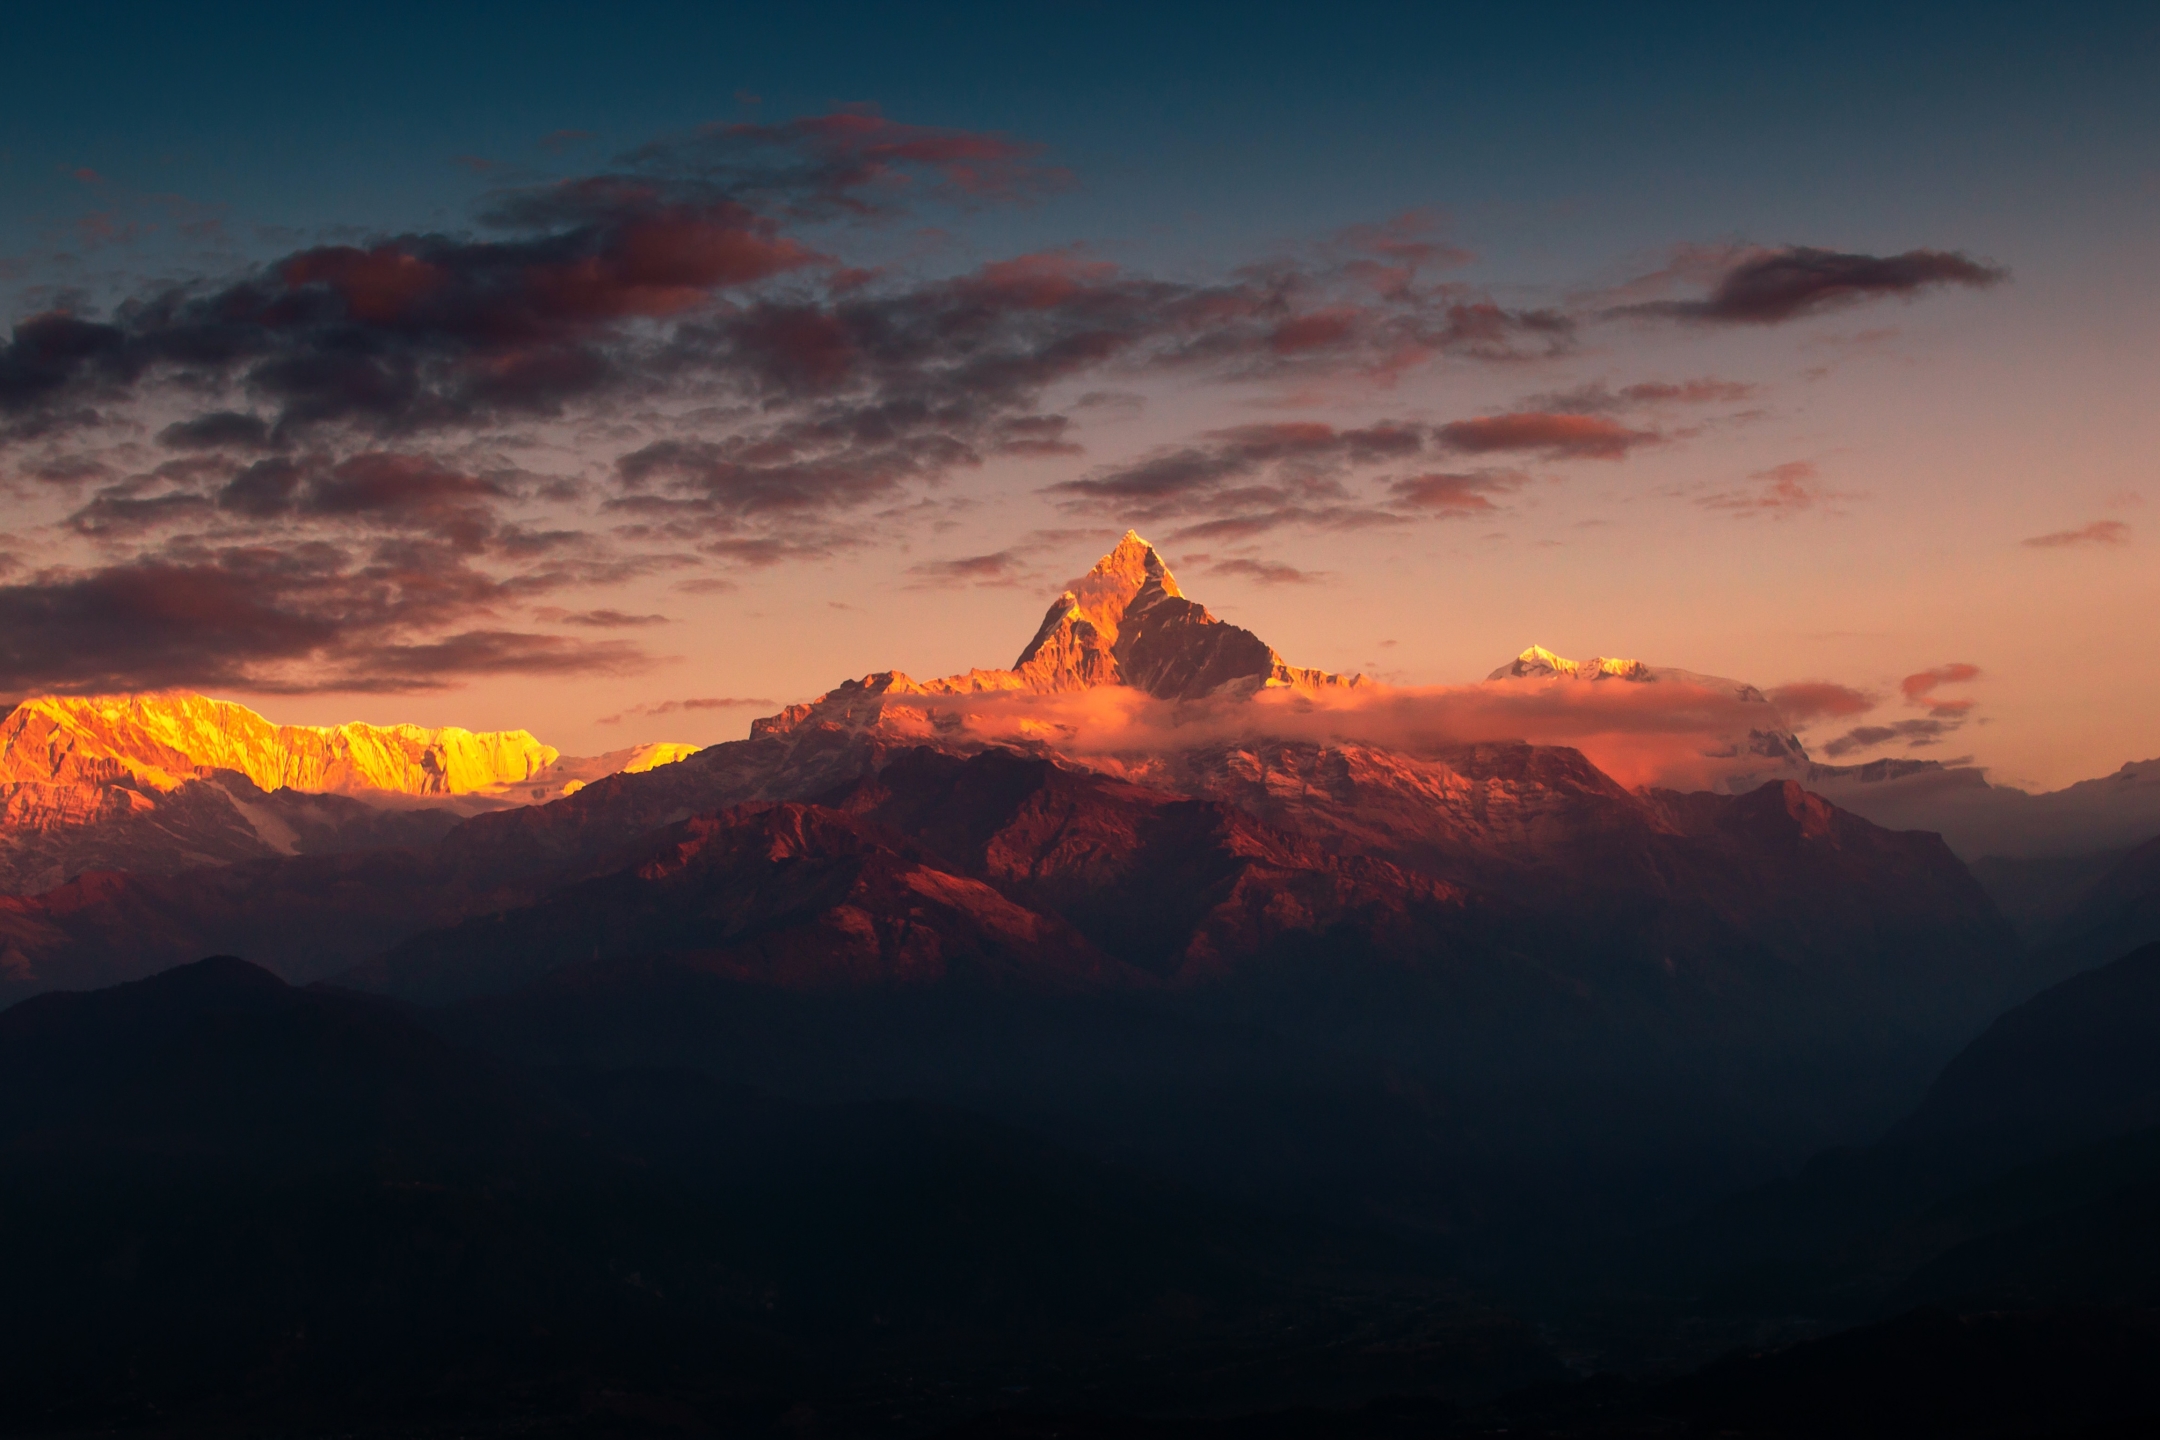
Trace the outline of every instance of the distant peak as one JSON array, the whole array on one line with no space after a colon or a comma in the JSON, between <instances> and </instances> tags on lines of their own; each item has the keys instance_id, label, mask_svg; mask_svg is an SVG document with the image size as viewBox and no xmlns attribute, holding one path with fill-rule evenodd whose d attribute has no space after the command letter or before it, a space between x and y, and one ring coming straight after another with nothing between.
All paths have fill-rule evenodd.
<instances>
[{"instance_id":1,"label":"distant peak","mask_svg":"<svg viewBox=\"0 0 2160 1440\"><path fill-rule=\"evenodd\" d=\"M459 727L379 726L355 721L335 726L277 725L239 703L176 691L94 696L38 696L25 700L0 720L0 784L107 785L124 776L152 791L169 791L219 770L238 771L261 789L447 795L483 791L527 779L560 757L526 731L472 732Z\"/></svg>"},{"instance_id":2,"label":"distant peak","mask_svg":"<svg viewBox=\"0 0 2160 1440\"><path fill-rule=\"evenodd\" d=\"M1516 678L1557 677L1588 679L1618 678L1625 680L1644 680L1654 678L1649 667L1638 660L1619 657L1597 657L1587 661L1578 661L1561 656L1534 643L1513 660L1492 672L1487 678L1493 680Z\"/></svg>"}]
</instances>

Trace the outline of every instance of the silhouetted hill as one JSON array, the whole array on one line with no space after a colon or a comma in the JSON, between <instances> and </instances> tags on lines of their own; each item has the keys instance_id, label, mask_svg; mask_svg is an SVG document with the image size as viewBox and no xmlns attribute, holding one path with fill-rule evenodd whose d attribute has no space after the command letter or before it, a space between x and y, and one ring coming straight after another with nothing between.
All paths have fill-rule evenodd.
<instances>
[{"instance_id":1,"label":"silhouetted hill","mask_svg":"<svg viewBox=\"0 0 2160 1440\"><path fill-rule=\"evenodd\" d=\"M2137 947L2160 942L2160 838L2155 838L2121 856L2082 895L2074 907L2053 926L2049 944L2039 959L2043 973L2062 976L2101 963Z\"/></svg>"},{"instance_id":2,"label":"silhouetted hill","mask_svg":"<svg viewBox=\"0 0 2160 1440\"><path fill-rule=\"evenodd\" d=\"M2005 1014L1948 1065L1919 1106L1873 1145L1821 1155L1793 1177L1717 1207L1683 1241L1719 1308L1777 1307L1825 1316L1854 1316L1919 1299L1966 1304L2152 1303L2160 1299L2160 1058L2150 1042L2160 1030L2160 944L2059 984Z\"/></svg>"},{"instance_id":3,"label":"silhouetted hill","mask_svg":"<svg viewBox=\"0 0 2160 1440\"><path fill-rule=\"evenodd\" d=\"M0 1016L0 1255L11 1302L0 1316L0 1426L43 1431L161 1422L267 1428L547 1421L621 1405L761 1431L795 1408L827 1409L856 1431L902 1416L904 1429L969 1410L1012 1383L1351 1396L1410 1382L1473 1394L1554 1370L1535 1343L1398 1246L1238 1209L967 1115L917 1104L805 1107L677 1071L535 1072L505 1065L441 1036L405 1005L340 991L298 991L239 961L213 960L105 992L43 996ZM1331 1349L1360 1335L1432 1361L1414 1371Z\"/></svg>"}]
</instances>

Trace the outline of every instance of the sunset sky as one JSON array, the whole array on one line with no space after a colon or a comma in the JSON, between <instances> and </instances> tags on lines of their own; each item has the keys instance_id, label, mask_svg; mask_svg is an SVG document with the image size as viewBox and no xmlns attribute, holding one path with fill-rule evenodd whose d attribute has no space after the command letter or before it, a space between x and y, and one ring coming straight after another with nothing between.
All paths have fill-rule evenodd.
<instances>
[{"instance_id":1,"label":"sunset sky","mask_svg":"<svg viewBox=\"0 0 2160 1440\"><path fill-rule=\"evenodd\" d=\"M633 7L614 29L531 5L336 11L75 5L15 17L0 115L0 498L0 695L181 686L248 701L274 718L524 726L568 752L741 735L751 716L879 668L925 676L1012 662L1055 592L1133 525L1159 546L1188 592L1303 663L1419 686L1473 682L1533 641L1568 656L1620 655L1832 697L1805 733L1818 757L1971 756L2002 782L2053 787L2160 754L2160 286L2160 12L2150 7L1811 7L1788 13L1535 7Z\"/></svg>"}]
</instances>

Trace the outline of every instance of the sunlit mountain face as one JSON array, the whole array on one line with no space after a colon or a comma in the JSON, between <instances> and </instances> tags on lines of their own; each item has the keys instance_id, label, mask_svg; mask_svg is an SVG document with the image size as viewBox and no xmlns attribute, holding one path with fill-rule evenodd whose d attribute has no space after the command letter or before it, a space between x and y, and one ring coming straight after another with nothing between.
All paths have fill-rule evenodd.
<instances>
[{"instance_id":1,"label":"sunlit mountain face","mask_svg":"<svg viewBox=\"0 0 2160 1440\"><path fill-rule=\"evenodd\" d=\"M0 842L0 1431L30 1435L1370 1436L2097 1436L2159 1430L2160 669L2147 656L2160 304L2149 281L2160 20L2135 10L1578 11L586 7L24 14L0 119Z\"/></svg>"}]
</instances>

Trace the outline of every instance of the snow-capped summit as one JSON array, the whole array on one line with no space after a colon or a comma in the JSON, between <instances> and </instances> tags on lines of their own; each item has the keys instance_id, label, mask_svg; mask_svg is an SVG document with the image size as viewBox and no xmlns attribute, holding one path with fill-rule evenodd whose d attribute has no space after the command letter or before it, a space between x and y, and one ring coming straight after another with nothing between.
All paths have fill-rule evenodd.
<instances>
[{"instance_id":1,"label":"snow-capped summit","mask_svg":"<svg viewBox=\"0 0 2160 1440\"><path fill-rule=\"evenodd\" d=\"M1817 770L1790 724L1761 689L1749 683L1673 667L1653 666L1632 658L1598 657L1585 661L1569 659L1535 644L1489 674L1486 683L1524 681L1622 682L1636 684L1674 684L1728 694L1745 705L1762 707L1759 721L1723 739L1721 753L1735 759L1746 758L1767 762L1761 774L1752 770L1732 776L1724 784L1742 790L1789 772L1800 776Z\"/></svg>"},{"instance_id":2,"label":"snow-capped summit","mask_svg":"<svg viewBox=\"0 0 2160 1440\"><path fill-rule=\"evenodd\" d=\"M1116 546L1052 603L1036 635L1011 667L1027 688L1048 691L1081 689L1122 683L1160 698L1191 699L1241 681L1255 685L1303 688L1358 684L1360 679L1291 665L1254 633L1222 621L1185 596L1153 545L1130 529Z\"/></svg>"},{"instance_id":3,"label":"snow-capped summit","mask_svg":"<svg viewBox=\"0 0 2160 1440\"><path fill-rule=\"evenodd\" d=\"M879 723L887 696L980 694L999 691L1068 692L1113 686L1128 687L1160 699L1191 700L1211 695L1240 696L1271 687L1304 690L1368 685L1364 677L1293 666L1250 630L1223 621L1186 596L1154 547L1135 531L1128 530L1110 552L1060 593L1011 668L981 669L924 682L891 670L848 681L824 695L752 722L752 735L786 733L812 718L858 728Z\"/></svg>"},{"instance_id":4,"label":"snow-capped summit","mask_svg":"<svg viewBox=\"0 0 2160 1440\"><path fill-rule=\"evenodd\" d=\"M1562 657L1534 643L1511 661L1493 671L1487 678L1494 681L1515 678L1568 678L1594 680L1615 679L1642 681L1656 678L1649 667L1638 660L1600 656L1589 661L1576 661Z\"/></svg>"}]
</instances>

